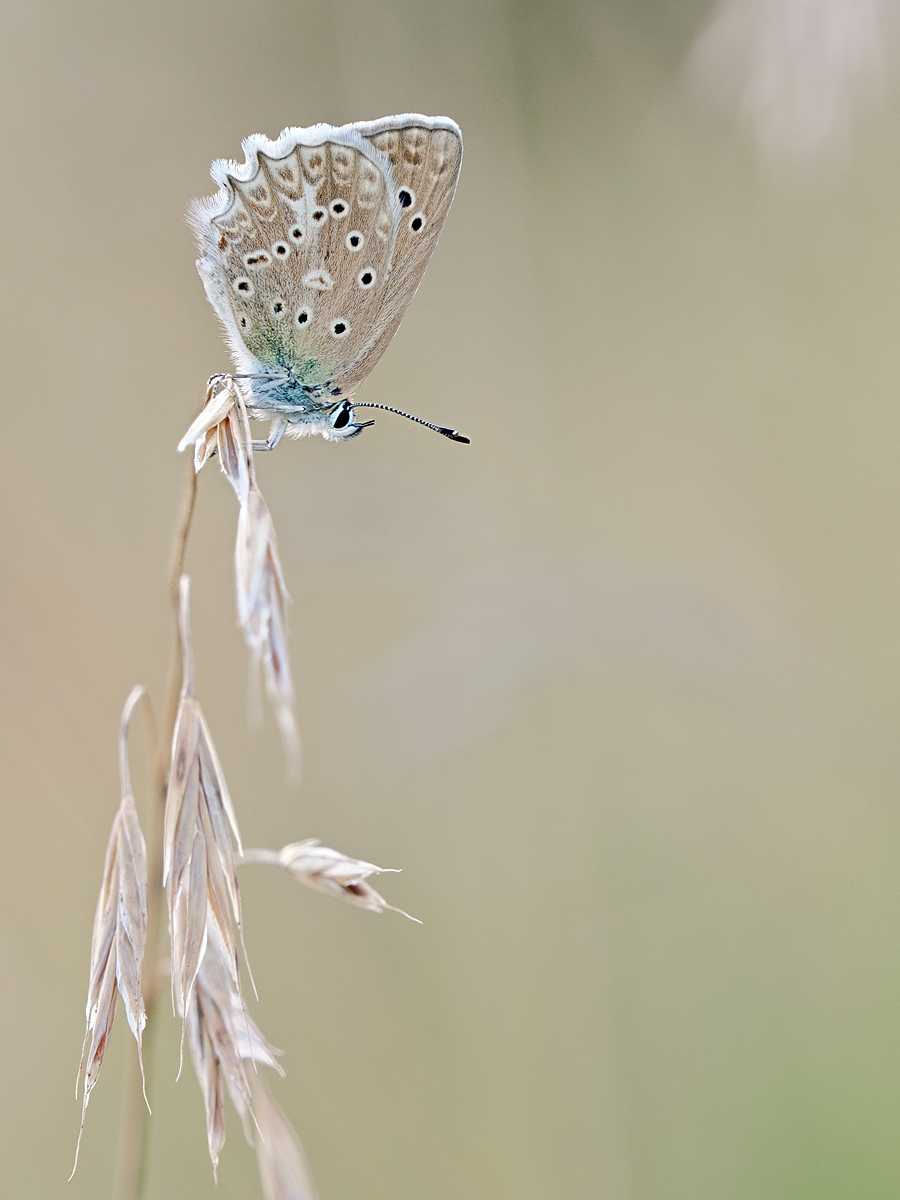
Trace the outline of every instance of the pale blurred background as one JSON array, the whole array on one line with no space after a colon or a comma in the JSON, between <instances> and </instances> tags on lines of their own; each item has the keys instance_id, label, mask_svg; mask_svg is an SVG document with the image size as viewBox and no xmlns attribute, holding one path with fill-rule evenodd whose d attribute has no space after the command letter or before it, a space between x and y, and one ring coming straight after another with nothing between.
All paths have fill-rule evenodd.
<instances>
[{"instance_id":1,"label":"pale blurred background","mask_svg":"<svg viewBox=\"0 0 900 1200\"><path fill-rule=\"evenodd\" d=\"M275 518L289 587L306 777L299 792L287 788L275 725L246 727L246 653L235 623L230 564L237 506L214 464L203 475L192 551L199 688L250 846L313 837L403 873L382 878L385 896L425 922L359 912L255 866L242 877L248 945L261 997L250 1012L286 1055L276 1094L302 1135L324 1200L859 1200L900 1194L900 128L896 6L886 0L455 0L451 3L162 0L152 4L5 0L0 41L3 118L3 595L0 1159L5 1196L107 1196L113 1179L124 1068L133 1048L122 1013L89 1112L79 1172L67 1187L79 1114L72 1092L83 1026L90 930L107 835L118 798L115 737L120 707L136 681L161 697L171 639L164 575L186 464L173 449L227 358L196 272L184 207L212 189L207 167L252 132L418 111L455 117L466 139L460 187L440 245L398 336L360 395L461 428L473 445L458 447L386 414L358 441L284 443L258 467ZM198 1086L189 1068L176 1086L178 1028L163 1004L154 1054L149 1198L259 1196L254 1158L233 1119L214 1188Z\"/></svg>"}]
</instances>

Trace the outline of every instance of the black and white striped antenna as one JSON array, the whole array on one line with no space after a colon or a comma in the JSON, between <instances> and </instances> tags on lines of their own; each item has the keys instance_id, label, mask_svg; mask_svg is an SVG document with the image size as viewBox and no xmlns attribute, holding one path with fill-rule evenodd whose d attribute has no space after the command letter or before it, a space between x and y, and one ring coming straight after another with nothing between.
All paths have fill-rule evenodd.
<instances>
[{"instance_id":1,"label":"black and white striped antenna","mask_svg":"<svg viewBox=\"0 0 900 1200\"><path fill-rule=\"evenodd\" d=\"M399 415L433 430L453 441L470 444L470 439L462 435L456 430L440 426L396 408L386 405L368 402L350 401L352 408L363 407L381 409Z\"/></svg>"}]
</instances>

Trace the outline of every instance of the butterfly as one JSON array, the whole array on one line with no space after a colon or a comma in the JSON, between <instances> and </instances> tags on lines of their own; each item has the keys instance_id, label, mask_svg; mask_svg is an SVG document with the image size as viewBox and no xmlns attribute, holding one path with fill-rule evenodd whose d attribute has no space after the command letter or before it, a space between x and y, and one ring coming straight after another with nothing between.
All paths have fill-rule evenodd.
<instances>
[{"instance_id":1,"label":"butterfly","mask_svg":"<svg viewBox=\"0 0 900 1200\"><path fill-rule=\"evenodd\" d=\"M271 450L285 433L294 438L317 433L332 441L352 438L373 421L356 422L354 407L382 408L419 422L455 441L469 442L458 432L384 405L354 401L354 392L387 348L419 283L439 237L456 188L463 145L458 125L448 118L406 114L370 122L285 128L274 142L257 133L243 140L244 163L216 159L210 173L220 187L217 195L192 202L188 216L201 252L197 264L207 295L222 324L251 417L271 420L268 439L253 446Z\"/></svg>"}]
</instances>

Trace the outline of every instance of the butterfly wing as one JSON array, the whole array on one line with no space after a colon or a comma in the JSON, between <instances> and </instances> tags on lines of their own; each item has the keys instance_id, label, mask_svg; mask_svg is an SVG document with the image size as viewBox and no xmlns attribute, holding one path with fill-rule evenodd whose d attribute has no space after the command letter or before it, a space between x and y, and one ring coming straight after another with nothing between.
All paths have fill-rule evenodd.
<instances>
[{"instance_id":1,"label":"butterfly wing","mask_svg":"<svg viewBox=\"0 0 900 1200\"><path fill-rule=\"evenodd\" d=\"M193 204L190 216L203 252L198 264L209 297L224 326L236 365L244 372L290 370L299 384L316 387L340 378L347 365L365 354L388 275L401 215L389 160L356 131L355 127L316 126L309 129L286 129L274 143L258 134L244 141L246 163L214 162L212 174L223 186L218 196Z\"/></svg>"},{"instance_id":2,"label":"butterfly wing","mask_svg":"<svg viewBox=\"0 0 900 1200\"><path fill-rule=\"evenodd\" d=\"M417 114L405 114L355 126L388 160L393 172L393 195L399 205L399 220L387 284L380 294L368 344L340 378L344 390L351 391L368 375L390 343L415 292L438 240L455 192L462 159L462 138L458 124L445 117L428 118Z\"/></svg>"},{"instance_id":3,"label":"butterfly wing","mask_svg":"<svg viewBox=\"0 0 900 1200\"><path fill-rule=\"evenodd\" d=\"M244 140L245 163L216 160L211 173L221 187L217 196L194 202L189 213L201 251L198 267L209 298L221 321L238 370L249 375L287 373L305 388L330 385L349 392L369 373L393 337L437 242L453 196L461 162L462 144L458 126L447 118L408 114L366 123L285 129L275 142L257 134ZM261 408L282 407L270 391L251 383L253 402Z\"/></svg>"}]
</instances>

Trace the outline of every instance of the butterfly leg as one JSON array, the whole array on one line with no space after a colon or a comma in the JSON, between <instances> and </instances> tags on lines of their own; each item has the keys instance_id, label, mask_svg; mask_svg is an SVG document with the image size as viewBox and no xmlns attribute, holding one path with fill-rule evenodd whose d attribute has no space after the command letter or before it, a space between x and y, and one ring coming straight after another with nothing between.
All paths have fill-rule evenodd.
<instances>
[{"instance_id":1,"label":"butterfly leg","mask_svg":"<svg viewBox=\"0 0 900 1200\"><path fill-rule=\"evenodd\" d=\"M264 440L254 440L252 443L253 450L271 450L275 448L281 439L284 433L288 423L286 418L279 417L274 419L270 427L268 439Z\"/></svg>"}]
</instances>

